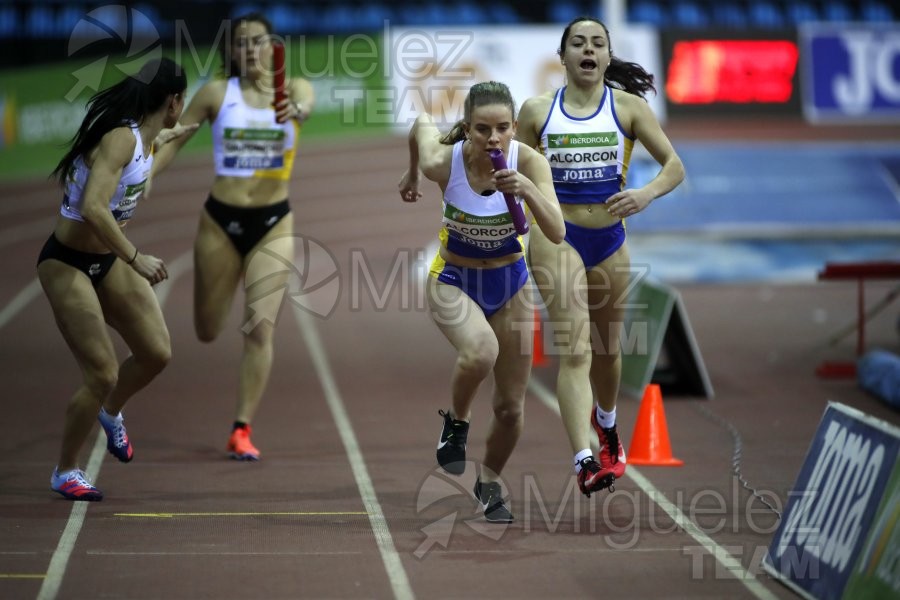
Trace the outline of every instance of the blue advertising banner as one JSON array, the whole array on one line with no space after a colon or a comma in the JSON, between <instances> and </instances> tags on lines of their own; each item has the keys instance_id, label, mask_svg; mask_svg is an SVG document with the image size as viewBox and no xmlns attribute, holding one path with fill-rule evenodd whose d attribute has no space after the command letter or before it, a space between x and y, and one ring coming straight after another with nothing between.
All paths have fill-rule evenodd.
<instances>
[{"instance_id":1,"label":"blue advertising banner","mask_svg":"<svg viewBox=\"0 0 900 600\"><path fill-rule=\"evenodd\" d=\"M789 498L787 507L764 560L765 569L804 597L824 600L841 598L871 528L895 466L900 448L900 429L842 404L829 403Z\"/></svg>"},{"instance_id":2,"label":"blue advertising banner","mask_svg":"<svg viewBox=\"0 0 900 600\"><path fill-rule=\"evenodd\" d=\"M800 25L799 34L803 111L807 120L814 123L835 122L843 123L862 122L900 122L900 24L892 23L879 24L847 23L808 23Z\"/></svg>"}]
</instances>

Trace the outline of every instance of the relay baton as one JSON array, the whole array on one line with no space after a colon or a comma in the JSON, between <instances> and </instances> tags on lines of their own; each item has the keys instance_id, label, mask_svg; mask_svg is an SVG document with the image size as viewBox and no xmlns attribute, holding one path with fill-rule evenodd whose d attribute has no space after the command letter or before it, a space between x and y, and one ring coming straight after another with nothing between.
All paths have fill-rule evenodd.
<instances>
[{"instance_id":1,"label":"relay baton","mask_svg":"<svg viewBox=\"0 0 900 600\"><path fill-rule=\"evenodd\" d=\"M508 210L511 215L516 230L519 235L524 235L528 233L529 229L522 206L511 193L503 193ZM488 152L495 170L504 170L508 169L502 150L498 149L492 149Z\"/></svg>"},{"instance_id":2,"label":"relay baton","mask_svg":"<svg viewBox=\"0 0 900 600\"><path fill-rule=\"evenodd\" d=\"M286 98L285 91L285 68L284 64L285 58L285 48L283 43L279 42L273 42L273 57L272 61L275 110L279 110L281 102Z\"/></svg>"}]
</instances>

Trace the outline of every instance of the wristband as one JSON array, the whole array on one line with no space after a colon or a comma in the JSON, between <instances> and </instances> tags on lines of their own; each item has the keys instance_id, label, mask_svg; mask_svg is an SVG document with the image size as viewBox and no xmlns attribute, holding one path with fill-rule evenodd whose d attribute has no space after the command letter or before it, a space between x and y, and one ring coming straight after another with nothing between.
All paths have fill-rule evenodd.
<instances>
[{"instance_id":1,"label":"wristband","mask_svg":"<svg viewBox=\"0 0 900 600\"><path fill-rule=\"evenodd\" d=\"M135 248L135 252L133 257L131 259L126 262L126 264L131 265L133 264L137 257L139 252L137 248Z\"/></svg>"}]
</instances>

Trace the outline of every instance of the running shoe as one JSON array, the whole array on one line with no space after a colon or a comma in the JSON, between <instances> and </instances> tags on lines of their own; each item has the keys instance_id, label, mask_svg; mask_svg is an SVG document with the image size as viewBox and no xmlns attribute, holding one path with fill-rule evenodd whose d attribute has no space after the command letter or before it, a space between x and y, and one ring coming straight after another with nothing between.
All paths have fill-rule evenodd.
<instances>
[{"instance_id":1,"label":"running shoe","mask_svg":"<svg viewBox=\"0 0 900 600\"><path fill-rule=\"evenodd\" d=\"M626 455L618 435L616 424L609 428L603 428L597 420L596 411L594 407L591 412L591 423L599 438L599 447L598 456L602 472L612 473L616 479L620 478L624 475L626 468Z\"/></svg>"},{"instance_id":2,"label":"running shoe","mask_svg":"<svg viewBox=\"0 0 900 600\"><path fill-rule=\"evenodd\" d=\"M610 472L602 470L601 466L592 455L585 458L580 462L581 468L577 476L577 480L580 491L588 497L594 492L609 488L614 491L615 476Z\"/></svg>"},{"instance_id":3,"label":"running shoe","mask_svg":"<svg viewBox=\"0 0 900 600\"><path fill-rule=\"evenodd\" d=\"M55 468L51 478L51 489L69 500L88 501L99 501L103 499L103 493L91 484L86 475L81 469L74 469L60 473Z\"/></svg>"},{"instance_id":4,"label":"running shoe","mask_svg":"<svg viewBox=\"0 0 900 600\"><path fill-rule=\"evenodd\" d=\"M131 461L133 457L133 448L129 440L124 424L124 420L121 412L115 416L110 416L102 407L98 414L98 419L106 434L107 438L107 450L120 461L126 463Z\"/></svg>"},{"instance_id":5,"label":"running shoe","mask_svg":"<svg viewBox=\"0 0 900 600\"><path fill-rule=\"evenodd\" d=\"M440 466L449 473L459 475L464 472L466 464L466 445L469 426L468 422L453 419L448 411L439 410L439 415L443 416L443 425L436 453L437 460Z\"/></svg>"},{"instance_id":6,"label":"running shoe","mask_svg":"<svg viewBox=\"0 0 900 600\"><path fill-rule=\"evenodd\" d=\"M481 483L480 478L476 480L474 491L475 498L479 502L484 513L485 520L492 523L510 523L514 521L514 518L507 506L503 497L500 482Z\"/></svg>"},{"instance_id":7,"label":"running shoe","mask_svg":"<svg viewBox=\"0 0 900 600\"><path fill-rule=\"evenodd\" d=\"M227 449L231 458L238 460L249 461L256 461L260 459L260 451L250 442L251 428L248 424L246 427L240 427L234 429L228 442Z\"/></svg>"}]
</instances>

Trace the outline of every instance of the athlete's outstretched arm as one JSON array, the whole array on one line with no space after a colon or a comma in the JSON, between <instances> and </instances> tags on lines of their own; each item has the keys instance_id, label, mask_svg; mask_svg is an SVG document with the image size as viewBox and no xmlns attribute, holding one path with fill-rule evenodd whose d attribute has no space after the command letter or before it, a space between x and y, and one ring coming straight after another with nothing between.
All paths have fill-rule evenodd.
<instances>
[{"instance_id":1,"label":"athlete's outstretched arm","mask_svg":"<svg viewBox=\"0 0 900 600\"><path fill-rule=\"evenodd\" d=\"M223 81L214 81L203 85L183 112L178 124L185 129L184 133L170 140L155 151L152 172L152 176L159 174L171 163L177 153L192 137L201 124L207 120L212 121L212 116L218 109L218 105L224 96Z\"/></svg>"},{"instance_id":2,"label":"athlete's outstretched arm","mask_svg":"<svg viewBox=\"0 0 900 600\"><path fill-rule=\"evenodd\" d=\"M422 195L418 188L420 171L430 180L435 181L443 188L449 180L452 146L440 143L441 135L430 114L421 114L412 125L408 136L409 156L409 168L403 175L398 185L401 198L406 202L416 202Z\"/></svg>"}]
</instances>

